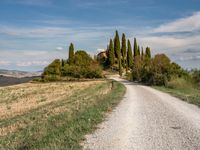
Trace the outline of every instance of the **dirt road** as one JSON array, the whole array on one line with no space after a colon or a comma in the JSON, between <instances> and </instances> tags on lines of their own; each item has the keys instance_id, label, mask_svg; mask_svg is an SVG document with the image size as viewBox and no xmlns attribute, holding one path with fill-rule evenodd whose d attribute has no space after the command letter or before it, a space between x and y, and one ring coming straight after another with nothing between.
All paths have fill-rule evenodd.
<instances>
[{"instance_id":1,"label":"dirt road","mask_svg":"<svg viewBox=\"0 0 200 150\"><path fill-rule=\"evenodd\" d=\"M182 101L169 95L156 90L149 87L139 85L116 78L115 79L126 85L127 91L123 100L118 106L112 113L108 115L106 119L93 134L86 136L86 140L84 143L84 149L95 150L200 150L200 108Z\"/></svg>"}]
</instances>

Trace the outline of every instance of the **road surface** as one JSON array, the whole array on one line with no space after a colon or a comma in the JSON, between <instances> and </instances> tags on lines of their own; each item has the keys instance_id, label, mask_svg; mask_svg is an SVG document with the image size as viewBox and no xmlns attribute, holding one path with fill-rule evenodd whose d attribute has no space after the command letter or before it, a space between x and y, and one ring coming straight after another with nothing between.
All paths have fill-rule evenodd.
<instances>
[{"instance_id":1,"label":"road surface","mask_svg":"<svg viewBox=\"0 0 200 150\"><path fill-rule=\"evenodd\" d=\"M169 95L146 86L137 85L132 83L118 78L114 78L126 85L127 91L122 101L110 115L109 113L106 119L99 127L95 132L90 135L86 135L86 140L83 144L84 149L89 150L200 150L200 109L198 107L180 100Z\"/></svg>"}]
</instances>

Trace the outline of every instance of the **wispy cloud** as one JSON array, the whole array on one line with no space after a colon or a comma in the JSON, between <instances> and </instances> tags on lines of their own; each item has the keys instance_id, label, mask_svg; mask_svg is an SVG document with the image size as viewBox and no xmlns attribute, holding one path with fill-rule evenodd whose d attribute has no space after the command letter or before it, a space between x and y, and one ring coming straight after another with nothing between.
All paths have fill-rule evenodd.
<instances>
[{"instance_id":1,"label":"wispy cloud","mask_svg":"<svg viewBox=\"0 0 200 150\"><path fill-rule=\"evenodd\" d=\"M49 61L19 61L15 64L20 67L24 67L37 66L42 66L43 67L49 64Z\"/></svg>"},{"instance_id":2,"label":"wispy cloud","mask_svg":"<svg viewBox=\"0 0 200 150\"><path fill-rule=\"evenodd\" d=\"M57 50L47 51L29 50L30 51L14 50L11 51L1 50L0 63L0 68L5 68L5 66L8 68L17 68L23 70L32 70L32 68L35 68L35 71L37 71L46 66L53 60L57 58L67 58L67 52L65 51L55 51Z\"/></svg>"},{"instance_id":3,"label":"wispy cloud","mask_svg":"<svg viewBox=\"0 0 200 150\"><path fill-rule=\"evenodd\" d=\"M190 48L199 47L200 33L200 22L197 20L200 20L200 12L196 12L191 16L179 19L176 20L168 23L162 24L159 26L155 28L150 29L146 34L140 36L140 41L158 50L165 49L170 49L174 50L177 49L184 48L183 51Z\"/></svg>"},{"instance_id":4,"label":"wispy cloud","mask_svg":"<svg viewBox=\"0 0 200 150\"><path fill-rule=\"evenodd\" d=\"M169 32L186 32L199 31L200 29L200 12L195 12L194 14L188 17L182 18L169 23L164 24L154 30L154 32L164 32L162 33Z\"/></svg>"},{"instance_id":5,"label":"wispy cloud","mask_svg":"<svg viewBox=\"0 0 200 150\"><path fill-rule=\"evenodd\" d=\"M41 20L43 23L38 26L25 26L21 27L17 26L6 26L0 25L0 50L5 49L4 47L11 45L14 47L10 48L6 48L11 49L15 48L22 51L16 51L12 54L11 51L7 52L4 50L0 57L1 62L0 67L4 64L6 64L5 60L13 60L10 62L19 66L36 66L40 64L44 67L46 63L51 61L56 58L67 58L67 49L70 42L75 42L75 49L80 49L78 48L89 50L89 52L95 54L97 49L101 49L106 48L107 43L109 40L109 38L113 38L115 29L117 29L121 32L125 32L127 34L127 38L130 38L133 42L133 37L137 37L140 45L145 47L146 46L151 46L153 53L161 53L165 52L175 60L180 61L199 60L200 53L199 49L200 45L200 24L198 20L200 19L200 12L196 12L190 16L175 20L171 22L165 23L157 27L136 27L134 28L127 25L109 25L93 24L81 23L63 19L47 20ZM27 51L23 51L22 50L26 49L27 47ZM33 43L28 45L28 42ZM7 37L6 41L4 37ZM37 48L37 51L33 50Z\"/></svg>"},{"instance_id":6,"label":"wispy cloud","mask_svg":"<svg viewBox=\"0 0 200 150\"><path fill-rule=\"evenodd\" d=\"M0 60L0 66L7 66L11 64L11 62L9 61L4 60Z\"/></svg>"},{"instance_id":7,"label":"wispy cloud","mask_svg":"<svg viewBox=\"0 0 200 150\"><path fill-rule=\"evenodd\" d=\"M38 6L48 6L53 4L53 0L4 0L2 1L10 4L18 4L23 5Z\"/></svg>"},{"instance_id":8,"label":"wispy cloud","mask_svg":"<svg viewBox=\"0 0 200 150\"><path fill-rule=\"evenodd\" d=\"M77 23L81 24L80 23L79 21L76 21L68 19L61 19L63 18L59 19L56 19L51 17L50 19L42 19L34 20L30 20L31 23L43 25L54 26L60 26L64 25L79 24Z\"/></svg>"},{"instance_id":9,"label":"wispy cloud","mask_svg":"<svg viewBox=\"0 0 200 150\"><path fill-rule=\"evenodd\" d=\"M200 66L196 65L197 61L200 65L200 42L199 44L200 38L200 22L197 20L200 20L200 12L195 12L190 16L179 19L166 23L162 24L159 26L155 28L151 28L150 30L143 34L139 35L139 41L142 45L151 47L154 54L156 53L160 53L160 52L168 54L173 60L182 64L186 67L191 67L192 64L196 66L200 67ZM195 61L195 64L191 63L191 61Z\"/></svg>"},{"instance_id":10,"label":"wispy cloud","mask_svg":"<svg viewBox=\"0 0 200 150\"><path fill-rule=\"evenodd\" d=\"M87 8L85 9L89 8L98 9L96 8L102 7L114 5L119 5L126 4L131 0L114 0L116 1L110 0L106 0L102 1L96 0L83 0L85 1L79 0L74 0L76 1L76 5L81 8Z\"/></svg>"},{"instance_id":11,"label":"wispy cloud","mask_svg":"<svg viewBox=\"0 0 200 150\"><path fill-rule=\"evenodd\" d=\"M61 51L65 49L62 47L56 47L56 48L57 51Z\"/></svg>"}]
</instances>

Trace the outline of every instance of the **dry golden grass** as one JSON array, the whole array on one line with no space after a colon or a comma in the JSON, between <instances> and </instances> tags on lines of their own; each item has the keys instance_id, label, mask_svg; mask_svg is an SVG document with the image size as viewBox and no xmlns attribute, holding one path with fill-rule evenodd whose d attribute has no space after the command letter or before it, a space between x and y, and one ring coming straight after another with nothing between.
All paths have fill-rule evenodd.
<instances>
[{"instance_id":1,"label":"dry golden grass","mask_svg":"<svg viewBox=\"0 0 200 150\"><path fill-rule=\"evenodd\" d=\"M67 82L69 83L64 82L50 83L41 84L27 83L25 84L2 88L0 90L0 119L6 119L14 117L18 115L21 115L28 112L29 111L36 108L49 103L61 100L64 98L70 97L74 92L80 89L86 88L90 86L95 85L104 81L89 81L85 82Z\"/></svg>"},{"instance_id":2,"label":"dry golden grass","mask_svg":"<svg viewBox=\"0 0 200 150\"><path fill-rule=\"evenodd\" d=\"M72 113L72 111L81 109L80 107L83 105L88 105L88 103L92 103L91 95L86 95L82 94L82 96L79 100L78 95L77 96L78 100L73 101L73 105L58 106L54 107L51 103L58 103L63 101L68 102L70 101L70 96L74 95L78 91L97 86L98 85L104 84L108 81L98 80L99 81L76 82L65 82L43 83L29 83L1 88L0 89L0 122L7 120L12 119L16 117L25 115L39 108L40 112L46 112L40 114L43 121L52 115L57 115L63 112L67 112ZM19 129L27 127L29 125L34 123L34 120L30 120L26 122L22 119L23 120L18 120L8 124L9 125L4 125L0 126L0 136L5 136L11 133L15 132ZM108 86L99 89L92 94L92 96L99 95L104 95L110 92L112 84L108 84ZM87 102L83 101L87 100ZM38 116L34 116L37 118Z\"/></svg>"},{"instance_id":3,"label":"dry golden grass","mask_svg":"<svg viewBox=\"0 0 200 150\"><path fill-rule=\"evenodd\" d=\"M79 143L83 138L85 134L94 129L96 125L103 120L104 112L106 112L118 104L122 97L125 91L125 87L121 84L110 80L93 81L80 82L68 82L46 83L31 83L8 87L0 88L0 149L81 149Z\"/></svg>"}]
</instances>

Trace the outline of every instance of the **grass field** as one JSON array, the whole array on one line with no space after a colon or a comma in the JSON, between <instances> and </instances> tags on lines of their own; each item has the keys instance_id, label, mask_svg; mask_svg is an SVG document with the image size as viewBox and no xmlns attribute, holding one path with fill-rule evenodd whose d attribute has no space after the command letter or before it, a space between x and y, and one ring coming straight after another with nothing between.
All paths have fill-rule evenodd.
<instances>
[{"instance_id":1,"label":"grass field","mask_svg":"<svg viewBox=\"0 0 200 150\"><path fill-rule=\"evenodd\" d=\"M170 94L183 100L196 105L200 107L200 90L194 85L190 82L183 79L177 79L168 83L170 84L166 87L162 86L154 86L154 88L155 88L162 91Z\"/></svg>"},{"instance_id":2,"label":"grass field","mask_svg":"<svg viewBox=\"0 0 200 150\"><path fill-rule=\"evenodd\" d=\"M96 125L103 120L105 112L110 111L122 98L126 88L120 83L108 80L100 80L98 81L74 82L37 83L29 83L8 87L0 88L0 149L59 149L81 149L80 143L83 139L85 134L95 129Z\"/></svg>"}]
</instances>

